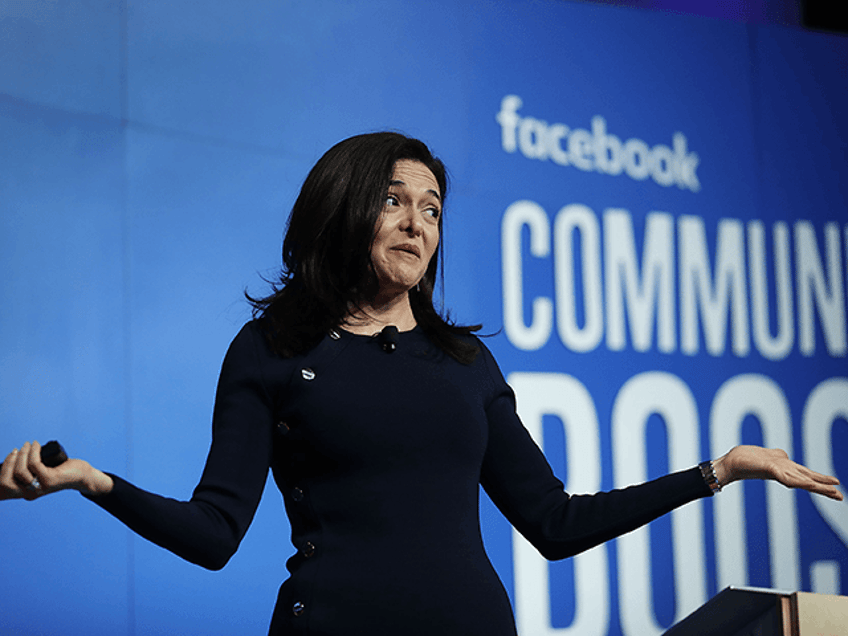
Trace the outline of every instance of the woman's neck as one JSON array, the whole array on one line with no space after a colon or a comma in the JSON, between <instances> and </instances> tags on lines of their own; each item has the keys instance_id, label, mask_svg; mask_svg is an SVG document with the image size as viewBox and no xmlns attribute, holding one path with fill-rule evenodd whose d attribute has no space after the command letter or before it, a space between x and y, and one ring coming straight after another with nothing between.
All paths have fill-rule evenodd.
<instances>
[{"instance_id":1,"label":"woman's neck","mask_svg":"<svg viewBox=\"0 0 848 636\"><path fill-rule=\"evenodd\" d=\"M361 335L371 335L382 330L386 325L395 325L400 332L413 330L417 324L409 300L408 292L384 302L378 298L371 302L363 302L357 307L352 307L348 315L341 326L349 332Z\"/></svg>"}]
</instances>

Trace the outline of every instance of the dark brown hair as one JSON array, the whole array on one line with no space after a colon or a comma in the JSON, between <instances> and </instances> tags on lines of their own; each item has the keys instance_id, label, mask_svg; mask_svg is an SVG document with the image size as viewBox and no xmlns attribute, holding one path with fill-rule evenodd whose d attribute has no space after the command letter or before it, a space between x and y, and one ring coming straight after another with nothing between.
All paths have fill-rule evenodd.
<instances>
[{"instance_id":1,"label":"dark brown hair","mask_svg":"<svg viewBox=\"0 0 848 636\"><path fill-rule=\"evenodd\" d=\"M325 153L308 174L290 215L283 245L282 270L271 294L263 298L248 297L254 308L254 317L263 319L272 348L284 358L302 354L314 347L329 330L341 324L352 307L358 306L373 294L376 281L370 255L371 244L382 212L393 170L397 161L407 159L421 162L432 172L440 188L443 210L448 188L445 166L421 141L394 132L382 132L355 136L338 143ZM479 349L474 341L466 337L481 326L458 326L440 314L433 305L433 293L439 273L440 250L438 246L419 285L409 292L411 307L417 323L436 346L460 362L471 363ZM444 211L438 220L441 235Z\"/></svg>"}]
</instances>

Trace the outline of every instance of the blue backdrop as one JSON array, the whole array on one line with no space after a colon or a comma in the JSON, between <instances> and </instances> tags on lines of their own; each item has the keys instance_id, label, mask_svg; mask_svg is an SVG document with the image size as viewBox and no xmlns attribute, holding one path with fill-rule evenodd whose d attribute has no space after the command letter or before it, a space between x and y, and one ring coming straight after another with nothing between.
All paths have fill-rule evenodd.
<instances>
[{"instance_id":1,"label":"blue backdrop","mask_svg":"<svg viewBox=\"0 0 848 636\"><path fill-rule=\"evenodd\" d=\"M721 454L740 441L783 447L798 460L848 481L848 371L846 359L848 272L846 39L777 27L549 0L496 2L482 0L253 2L82 3L57 0L0 4L0 443L9 450L28 439L61 439L70 453L164 495L187 499L204 464L216 376L227 344L250 314L241 291L264 292L261 276L276 271L285 217L310 166L334 142L360 132L394 128L424 139L450 166L453 186L445 216L445 303L461 322L484 322L489 344L517 392L521 415L571 492L625 485ZM482 524L489 552L512 597L523 636L658 634L728 584L848 593L848 506L752 482L730 487L714 500L692 504L650 526L567 562L547 565L528 548L484 497ZM265 634L290 547L280 495L270 486L239 552L223 572L209 573L139 539L74 492L0 506L0 632L12 634Z\"/></svg>"}]
</instances>

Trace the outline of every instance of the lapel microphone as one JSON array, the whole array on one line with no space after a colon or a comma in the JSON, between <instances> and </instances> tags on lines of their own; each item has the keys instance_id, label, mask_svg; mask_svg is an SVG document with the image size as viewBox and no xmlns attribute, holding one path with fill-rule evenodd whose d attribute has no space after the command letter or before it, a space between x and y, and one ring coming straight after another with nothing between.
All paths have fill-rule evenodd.
<instances>
[{"instance_id":1,"label":"lapel microphone","mask_svg":"<svg viewBox=\"0 0 848 636\"><path fill-rule=\"evenodd\" d=\"M384 328L380 333L380 337L381 347L385 352L390 353L394 352L396 350L399 339L399 332L396 326L390 325Z\"/></svg>"}]
</instances>

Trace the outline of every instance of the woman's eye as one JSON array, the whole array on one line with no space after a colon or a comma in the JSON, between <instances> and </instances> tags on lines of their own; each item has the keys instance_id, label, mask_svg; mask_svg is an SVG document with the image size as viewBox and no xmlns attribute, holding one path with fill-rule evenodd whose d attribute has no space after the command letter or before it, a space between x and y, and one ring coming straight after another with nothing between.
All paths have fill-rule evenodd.
<instances>
[{"instance_id":1,"label":"woman's eye","mask_svg":"<svg viewBox=\"0 0 848 636\"><path fill-rule=\"evenodd\" d=\"M388 195L386 201L386 206L395 206L399 205L398 198L393 195Z\"/></svg>"},{"instance_id":2,"label":"woman's eye","mask_svg":"<svg viewBox=\"0 0 848 636\"><path fill-rule=\"evenodd\" d=\"M439 218L440 214L440 210L436 208L428 208L425 210L425 214L426 214L434 219L434 220Z\"/></svg>"}]
</instances>

